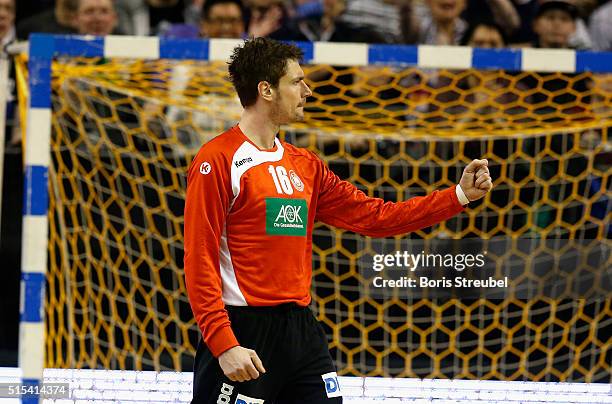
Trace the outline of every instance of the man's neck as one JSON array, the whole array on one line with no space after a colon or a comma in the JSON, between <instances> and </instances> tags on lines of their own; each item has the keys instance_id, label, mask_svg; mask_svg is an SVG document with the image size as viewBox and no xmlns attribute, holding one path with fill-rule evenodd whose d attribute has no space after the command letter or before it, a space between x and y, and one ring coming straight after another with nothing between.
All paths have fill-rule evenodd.
<instances>
[{"instance_id":1,"label":"man's neck","mask_svg":"<svg viewBox=\"0 0 612 404\"><path fill-rule=\"evenodd\" d=\"M241 130L254 144L263 149L269 149L274 147L274 141L279 129L279 125L272 122L267 118L265 114L261 114L256 111L249 108L244 110L239 125Z\"/></svg>"}]
</instances>

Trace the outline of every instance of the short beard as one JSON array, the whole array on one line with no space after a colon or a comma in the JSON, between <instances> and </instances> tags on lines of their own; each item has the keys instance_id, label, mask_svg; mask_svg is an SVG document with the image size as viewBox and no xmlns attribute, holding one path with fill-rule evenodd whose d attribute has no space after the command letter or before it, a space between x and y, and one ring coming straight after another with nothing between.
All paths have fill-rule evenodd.
<instances>
[{"instance_id":1,"label":"short beard","mask_svg":"<svg viewBox=\"0 0 612 404\"><path fill-rule=\"evenodd\" d=\"M282 117L280 105L281 101L282 100L278 99L274 101L273 100L272 106L271 113L270 115L273 122L280 125L284 124L284 122L282 122Z\"/></svg>"},{"instance_id":2,"label":"short beard","mask_svg":"<svg viewBox=\"0 0 612 404\"><path fill-rule=\"evenodd\" d=\"M301 115L297 113L296 114L293 120L295 122L301 122L305 121L305 116L303 111Z\"/></svg>"},{"instance_id":3,"label":"short beard","mask_svg":"<svg viewBox=\"0 0 612 404\"><path fill-rule=\"evenodd\" d=\"M281 105L282 105L283 101L282 97L279 95L278 99L274 101L272 106L271 117L273 121L279 125L283 125L290 124L297 121L302 121L303 117L298 116L293 113L289 115L283 113Z\"/></svg>"}]
</instances>

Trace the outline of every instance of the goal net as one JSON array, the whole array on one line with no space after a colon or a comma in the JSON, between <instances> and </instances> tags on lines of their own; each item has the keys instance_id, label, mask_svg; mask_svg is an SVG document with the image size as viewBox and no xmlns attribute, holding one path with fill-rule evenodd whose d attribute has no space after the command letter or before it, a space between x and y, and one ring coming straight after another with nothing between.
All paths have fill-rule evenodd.
<instances>
[{"instance_id":1,"label":"goal net","mask_svg":"<svg viewBox=\"0 0 612 404\"><path fill-rule=\"evenodd\" d=\"M399 64L393 57L365 65L341 60L347 48L337 44L338 60L308 60L304 68L313 95L306 107L306 121L282 129L282 139L314 151L339 175L372 196L396 202L457 184L464 166L474 158L487 158L496 188L456 218L403 237L376 240L319 224L314 228L313 309L327 331L332 353L341 375L551 381L610 382L609 330L612 325L610 291L610 119L612 115L612 76L604 72L537 72L492 65L485 68ZM226 76L226 63L199 56L201 44L179 42L172 58L93 57L77 46L57 49L51 72L51 160L49 168L48 263L45 311L45 367L144 370L190 370L199 333L188 304L183 273L183 214L187 167L201 145L238 121L242 109ZM475 240L490 251L488 262L500 272L511 267L535 288L531 294L434 296L388 291L374 293L366 271L370 257L393 250L420 253L457 240ZM545 293L558 268L591 282L577 292ZM417 48L393 48L382 55L397 55ZM28 89L21 85L22 109L27 105ZM20 73L27 74L25 61L21 60ZM500 249L486 243L500 240Z\"/></svg>"}]
</instances>

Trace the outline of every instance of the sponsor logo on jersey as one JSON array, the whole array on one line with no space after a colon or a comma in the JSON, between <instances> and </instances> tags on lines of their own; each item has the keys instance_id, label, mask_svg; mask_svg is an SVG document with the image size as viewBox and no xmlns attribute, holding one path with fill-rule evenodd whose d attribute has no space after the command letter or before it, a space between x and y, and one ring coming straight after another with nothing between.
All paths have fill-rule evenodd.
<instances>
[{"instance_id":1,"label":"sponsor logo on jersey","mask_svg":"<svg viewBox=\"0 0 612 404\"><path fill-rule=\"evenodd\" d=\"M206 175L210 173L212 168L211 167L210 163L206 162L203 162L200 166L199 170L201 174Z\"/></svg>"},{"instance_id":2,"label":"sponsor logo on jersey","mask_svg":"<svg viewBox=\"0 0 612 404\"><path fill-rule=\"evenodd\" d=\"M308 212L307 202L303 199L273 198L266 198L266 234L271 235L306 236Z\"/></svg>"},{"instance_id":3,"label":"sponsor logo on jersey","mask_svg":"<svg viewBox=\"0 0 612 404\"><path fill-rule=\"evenodd\" d=\"M242 159L235 162L235 166L238 167L242 166L244 164L248 163L253 162L253 158L249 157Z\"/></svg>"},{"instance_id":4,"label":"sponsor logo on jersey","mask_svg":"<svg viewBox=\"0 0 612 404\"><path fill-rule=\"evenodd\" d=\"M219 395L217 400L217 404L229 404L230 402L234 386L224 383L223 383L221 387L221 391Z\"/></svg>"},{"instance_id":5,"label":"sponsor logo on jersey","mask_svg":"<svg viewBox=\"0 0 612 404\"><path fill-rule=\"evenodd\" d=\"M236 399L235 404L263 404L265 400L245 396L239 393Z\"/></svg>"},{"instance_id":6,"label":"sponsor logo on jersey","mask_svg":"<svg viewBox=\"0 0 612 404\"><path fill-rule=\"evenodd\" d=\"M325 373L321 376L325 385L326 394L328 398L338 397L342 397L342 393L341 393L336 372Z\"/></svg>"},{"instance_id":7,"label":"sponsor logo on jersey","mask_svg":"<svg viewBox=\"0 0 612 404\"><path fill-rule=\"evenodd\" d=\"M282 205L276 218L275 219L275 223L279 223L279 220L285 223L300 225L304 222L303 221L300 216L301 206L286 205Z\"/></svg>"},{"instance_id":8,"label":"sponsor logo on jersey","mask_svg":"<svg viewBox=\"0 0 612 404\"><path fill-rule=\"evenodd\" d=\"M296 189L297 191L302 192L304 189L304 184L296 173L292 170L289 171L289 176L292 183Z\"/></svg>"}]
</instances>

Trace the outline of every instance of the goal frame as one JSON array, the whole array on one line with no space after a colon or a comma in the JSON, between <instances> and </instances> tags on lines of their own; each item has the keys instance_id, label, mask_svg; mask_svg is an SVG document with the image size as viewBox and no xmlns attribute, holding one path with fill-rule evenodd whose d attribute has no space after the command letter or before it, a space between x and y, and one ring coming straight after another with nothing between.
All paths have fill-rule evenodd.
<instances>
[{"instance_id":1,"label":"goal frame","mask_svg":"<svg viewBox=\"0 0 612 404\"><path fill-rule=\"evenodd\" d=\"M25 150L23 217L19 343L19 366L22 371L23 385L39 385L43 379L45 347L45 288L48 254L48 207L49 165L51 161L51 94L52 62L54 58L95 57L142 59L164 59L210 61L226 61L235 46L241 43L241 39L176 39L152 37L110 36L105 37L35 34L30 37L28 66L29 74L29 93ZM416 46L379 44L375 45L351 43L300 42L296 44L304 51L304 62L310 64L328 64L338 66L363 66L380 65L413 66L430 69L502 69L514 71L529 70L543 72L577 73L587 71L604 74L612 71L612 52L601 52L541 49L481 49L453 46ZM24 399L24 402L37 402L37 399Z\"/></svg>"}]
</instances>

